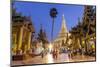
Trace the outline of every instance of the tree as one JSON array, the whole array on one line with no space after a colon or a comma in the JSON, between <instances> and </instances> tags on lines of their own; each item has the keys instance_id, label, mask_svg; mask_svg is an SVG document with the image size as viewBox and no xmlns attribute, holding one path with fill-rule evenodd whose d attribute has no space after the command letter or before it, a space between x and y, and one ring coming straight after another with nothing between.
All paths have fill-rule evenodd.
<instances>
[{"instance_id":1,"label":"tree","mask_svg":"<svg viewBox=\"0 0 100 67\"><path fill-rule=\"evenodd\" d=\"M58 12L57 12L56 8L52 8L51 10L50 8L50 15L53 20L52 25L52 27L51 38L53 41L53 32L54 24L54 20L57 16Z\"/></svg>"}]
</instances>

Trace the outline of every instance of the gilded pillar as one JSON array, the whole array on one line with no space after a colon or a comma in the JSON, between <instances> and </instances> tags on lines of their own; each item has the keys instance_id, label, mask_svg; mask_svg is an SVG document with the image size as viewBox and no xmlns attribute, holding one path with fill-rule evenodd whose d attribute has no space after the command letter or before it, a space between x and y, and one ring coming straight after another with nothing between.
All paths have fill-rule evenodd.
<instances>
[{"instance_id":1,"label":"gilded pillar","mask_svg":"<svg viewBox=\"0 0 100 67\"><path fill-rule=\"evenodd\" d=\"M31 47L31 37L32 33L30 31L28 34L28 51Z\"/></svg>"},{"instance_id":2,"label":"gilded pillar","mask_svg":"<svg viewBox=\"0 0 100 67\"><path fill-rule=\"evenodd\" d=\"M18 42L18 50L20 50L22 45L22 41L23 33L23 27L20 27L19 35Z\"/></svg>"}]
</instances>

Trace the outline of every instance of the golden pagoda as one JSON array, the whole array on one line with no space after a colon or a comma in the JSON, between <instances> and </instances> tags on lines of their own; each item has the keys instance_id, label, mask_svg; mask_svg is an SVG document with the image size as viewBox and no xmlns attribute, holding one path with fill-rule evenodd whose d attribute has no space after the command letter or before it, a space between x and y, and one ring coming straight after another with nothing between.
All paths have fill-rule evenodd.
<instances>
[{"instance_id":1,"label":"golden pagoda","mask_svg":"<svg viewBox=\"0 0 100 67\"><path fill-rule=\"evenodd\" d=\"M67 39L70 35L70 34L67 28L65 18L63 13L62 18L62 23L61 28L57 37L54 41L54 44L59 47L63 45L62 43L66 43Z\"/></svg>"}]
</instances>

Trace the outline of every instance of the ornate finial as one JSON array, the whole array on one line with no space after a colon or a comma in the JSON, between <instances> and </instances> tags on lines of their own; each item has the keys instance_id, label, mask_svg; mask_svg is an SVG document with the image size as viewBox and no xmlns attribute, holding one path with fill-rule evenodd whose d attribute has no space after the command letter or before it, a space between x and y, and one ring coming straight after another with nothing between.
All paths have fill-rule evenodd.
<instances>
[{"instance_id":1,"label":"ornate finial","mask_svg":"<svg viewBox=\"0 0 100 67\"><path fill-rule=\"evenodd\" d=\"M62 16L64 17L64 13Z\"/></svg>"},{"instance_id":2,"label":"ornate finial","mask_svg":"<svg viewBox=\"0 0 100 67\"><path fill-rule=\"evenodd\" d=\"M40 24L40 28L42 29L42 24Z\"/></svg>"},{"instance_id":3,"label":"ornate finial","mask_svg":"<svg viewBox=\"0 0 100 67\"><path fill-rule=\"evenodd\" d=\"M80 23L80 17L78 17L78 23Z\"/></svg>"}]
</instances>

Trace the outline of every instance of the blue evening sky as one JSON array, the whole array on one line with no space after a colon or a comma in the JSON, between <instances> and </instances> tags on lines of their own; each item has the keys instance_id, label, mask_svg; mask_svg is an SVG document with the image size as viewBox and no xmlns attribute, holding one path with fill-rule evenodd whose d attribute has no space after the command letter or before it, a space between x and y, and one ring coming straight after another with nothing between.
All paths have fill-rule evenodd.
<instances>
[{"instance_id":1,"label":"blue evening sky","mask_svg":"<svg viewBox=\"0 0 100 67\"><path fill-rule=\"evenodd\" d=\"M57 9L58 13L56 19L55 18L54 29L53 38L55 39L57 36L60 30L62 21L62 15L64 14L66 22L66 27L67 25L68 30L71 30L71 28L78 24L78 18L79 18L81 19L83 15L84 7L83 5L71 5L57 4L40 3L34 2L25 2L17 1L15 2L14 3L14 7L15 7L17 12L22 12L20 13L24 16L31 16L32 22L34 26L36 34L39 32L41 25L41 23L44 30L45 30L49 41L50 41L51 37L52 23L52 18L51 18L49 13L51 8L53 8L53 7Z\"/></svg>"}]
</instances>

